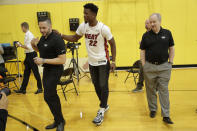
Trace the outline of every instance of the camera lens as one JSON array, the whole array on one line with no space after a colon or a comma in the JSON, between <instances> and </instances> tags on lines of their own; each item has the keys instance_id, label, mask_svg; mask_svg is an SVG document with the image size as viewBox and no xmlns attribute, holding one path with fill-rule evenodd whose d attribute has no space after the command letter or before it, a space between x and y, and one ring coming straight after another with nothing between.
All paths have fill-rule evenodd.
<instances>
[{"instance_id":1,"label":"camera lens","mask_svg":"<svg viewBox=\"0 0 197 131\"><path fill-rule=\"evenodd\" d=\"M0 93L3 92L7 95L6 96L10 95L11 94L11 90L8 88L2 88L0 91ZM2 94L0 94L0 100L2 98Z\"/></svg>"}]
</instances>

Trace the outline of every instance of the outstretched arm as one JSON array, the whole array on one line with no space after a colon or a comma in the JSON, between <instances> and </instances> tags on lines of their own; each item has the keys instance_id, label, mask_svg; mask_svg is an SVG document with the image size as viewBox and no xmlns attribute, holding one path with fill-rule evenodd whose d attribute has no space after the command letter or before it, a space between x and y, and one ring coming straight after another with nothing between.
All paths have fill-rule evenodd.
<instances>
[{"instance_id":1,"label":"outstretched arm","mask_svg":"<svg viewBox=\"0 0 197 131\"><path fill-rule=\"evenodd\" d=\"M18 47L20 47L28 50L29 48L25 45L24 45L19 42L17 42L16 45Z\"/></svg>"},{"instance_id":2,"label":"outstretched arm","mask_svg":"<svg viewBox=\"0 0 197 131\"><path fill-rule=\"evenodd\" d=\"M64 40L71 42L76 42L83 36L76 35L78 34L72 35L65 35L63 34L61 35Z\"/></svg>"},{"instance_id":3,"label":"outstretched arm","mask_svg":"<svg viewBox=\"0 0 197 131\"><path fill-rule=\"evenodd\" d=\"M77 42L82 36L76 34L74 35L68 35L62 34L57 30L53 29L53 33L54 32L58 34L65 40L71 42Z\"/></svg>"}]
</instances>

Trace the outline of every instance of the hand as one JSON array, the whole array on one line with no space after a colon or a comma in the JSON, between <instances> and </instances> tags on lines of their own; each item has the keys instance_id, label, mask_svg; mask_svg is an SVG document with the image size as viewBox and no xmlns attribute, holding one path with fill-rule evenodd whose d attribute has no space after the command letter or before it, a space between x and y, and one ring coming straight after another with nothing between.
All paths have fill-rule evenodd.
<instances>
[{"instance_id":1,"label":"hand","mask_svg":"<svg viewBox=\"0 0 197 131\"><path fill-rule=\"evenodd\" d=\"M113 61L110 65L111 70L113 73L116 67L115 63Z\"/></svg>"},{"instance_id":2,"label":"hand","mask_svg":"<svg viewBox=\"0 0 197 131\"><path fill-rule=\"evenodd\" d=\"M169 61L170 64L173 65L173 62Z\"/></svg>"},{"instance_id":3,"label":"hand","mask_svg":"<svg viewBox=\"0 0 197 131\"><path fill-rule=\"evenodd\" d=\"M142 62L142 67L144 67L145 63Z\"/></svg>"},{"instance_id":4,"label":"hand","mask_svg":"<svg viewBox=\"0 0 197 131\"><path fill-rule=\"evenodd\" d=\"M61 34L58 30L54 29L52 29L53 32L61 36Z\"/></svg>"},{"instance_id":5,"label":"hand","mask_svg":"<svg viewBox=\"0 0 197 131\"><path fill-rule=\"evenodd\" d=\"M31 42L31 44L33 47L37 47L38 41L39 43L39 38L37 37L38 38L33 38Z\"/></svg>"},{"instance_id":6,"label":"hand","mask_svg":"<svg viewBox=\"0 0 197 131\"><path fill-rule=\"evenodd\" d=\"M20 42L17 42L16 45L16 47L21 47L21 46Z\"/></svg>"},{"instance_id":7,"label":"hand","mask_svg":"<svg viewBox=\"0 0 197 131\"><path fill-rule=\"evenodd\" d=\"M35 57L34 60L34 62L38 65L44 64L44 59L43 58Z\"/></svg>"},{"instance_id":8,"label":"hand","mask_svg":"<svg viewBox=\"0 0 197 131\"><path fill-rule=\"evenodd\" d=\"M2 98L0 100L0 109L4 109L7 110L8 104L8 100L5 93L4 92L0 93L2 94Z\"/></svg>"},{"instance_id":9,"label":"hand","mask_svg":"<svg viewBox=\"0 0 197 131\"><path fill-rule=\"evenodd\" d=\"M83 65L83 69L87 70L89 67L89 63L87 62Z\"/></svg>"}]
</instances>

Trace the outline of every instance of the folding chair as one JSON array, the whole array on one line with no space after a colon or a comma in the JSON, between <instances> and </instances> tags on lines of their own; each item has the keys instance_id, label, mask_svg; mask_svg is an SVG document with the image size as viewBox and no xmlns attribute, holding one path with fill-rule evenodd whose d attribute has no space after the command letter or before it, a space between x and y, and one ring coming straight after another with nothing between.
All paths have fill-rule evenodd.
<instances>
[{"instance_id":1,"label":"folding chair","mask_svg":"<svg viewBox=\"0 0 197 131\"><path fill-rule=\"evenodd\" d=\"M137 84L136 79L138 79L138 78L140 71L140 62L142 61L138 60L136 62L135 61L133 65L128 71L127 69L128 74L124 82L125 84L127 80L127 79L131 77L135 78L134 79L135 85ZM130 76L131 74L132 72L132 76Z\"/></svg>"},{"instance_id":2,"label":"folding chair","mask_svg":"<svg viewBox=\"0 0 197 131\"><path fill-rule=\"evenodd\" d=\"M16 77L11 77L13 76L6 75L6 77L4 77L1 79L0 80L1 83L4 83L5 86L11 89L12 88L17 87L15 88L19 89L15 81L16 81ZM7 72L9 71L5 68L0 68L0 72L8 73ZM10 88L10 82L13 82L15 86Z\"/></svg>"},{"instance_id":3,"label":"folding chair","mask_svg":"<svg viewBox=\"0 0 197 131\"><path fill-rule=\"evenodd\" d=\"M68 68L64 70L59 82L58 85L61 85L61 89L62 89L65 100L67 101L66 94L65 93L71 90L75 89L76 94L78 95L78 93L77 89L73 80L73 76L74 70L73 68ZM66 90L67 85L71 83L73 83L73 85L74 87L68 90Z\"/></svg>"}]
</instances>

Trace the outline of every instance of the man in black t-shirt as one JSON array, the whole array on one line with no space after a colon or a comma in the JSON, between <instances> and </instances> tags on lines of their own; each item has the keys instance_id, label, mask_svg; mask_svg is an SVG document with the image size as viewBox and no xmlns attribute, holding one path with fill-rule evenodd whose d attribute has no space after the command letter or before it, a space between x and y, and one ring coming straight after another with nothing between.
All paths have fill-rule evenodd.
<instances>
[{"instance_id":1,"label":"man in black t-shirt","mask_svg":"<svg viewBox=\"0 0 197 131\"><path fill-rule=\"evenodd\" d=\"M63 40L60 36L53 32L52 33L51 21L48 19L44 19L39 21L39 25L40 31L42 34L42 38L41 36L40 40L37 38L32 40L31 44L35 51L39 51L40 55L40 58L36 57L35 59L34 57L34 62L39 65L43 65L44 69L43 70L43 80L44 94L44 98L50 109L54 117L54 123L50 125L46 126L46 129L52 129L57 127L57 131L64 131L65 120L64 120L61 108L61 105L59 97L58 98L56 87L57 89L57 84L59 81L63 71L63 65L66 61L66 55L65 44Z\"/></svg>"},{"instance_id":2,"label":"man in black t-shirt","mask_svg":"<svg viewBox=\"0 0 197 131\"><path fill-rule=\"evenodd\" d=\"M144 76L143 69L141 61L137 60L139 61L136 61L136 63L139 68L139 78L137 83L137 87L136 88L131 91L135 93L137 92L141 92L144 85L143 83L144 81ZM148 18L145 22L145 26L146 32L150 31L151 29L151 27L149 19ZM141 41L138 43L141 44Z\"/></svg>"},{"instance_id":3,"label":"man in black t-shirt","mask_svg":"<svg viewBox=\"0 0 197 131\"><path fill-rule=\"evenodd\" d=\"M157 109L157 97L156 90L158 91L160 102L161 108L161 112L163 117L163 121L167 123L168 124L173 124L173 123L170 118L169 111L170 104L169 103L169 97L168 84L170 79L172 66L174 57L174 43L172 35L170 31L166 29L164 29L160 26L161 22L161 18L160 14L156 13L154 13L149 18L151 26L151 31L147 32L143 35L140 47L141 50L140 55L141 60L144 72L145 83L146 85L146 89L148 104L150 112L150 117L153 118L155 117Z\"/></svg>"}]
</instances>

